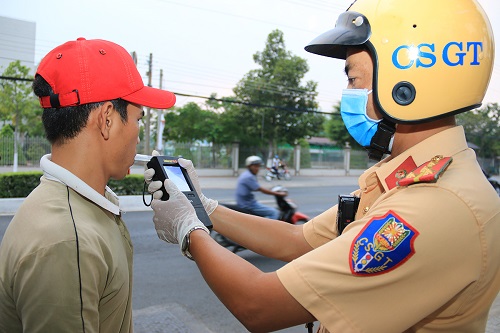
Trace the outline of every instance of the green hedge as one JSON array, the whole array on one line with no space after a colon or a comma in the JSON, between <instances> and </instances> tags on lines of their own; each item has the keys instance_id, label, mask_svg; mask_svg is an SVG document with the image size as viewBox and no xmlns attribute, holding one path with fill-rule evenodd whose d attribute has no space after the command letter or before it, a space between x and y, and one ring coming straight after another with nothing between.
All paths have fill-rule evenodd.
<instances>
[{"instance_id":1,"label":"green hedge","mask_svg":"<svg viewBox=\"0 0 500 333\"><path fill-rule=\"evenodd\" d=\"M40 182L40 178L43 173L39 171L30 171L28 172L9 172L0 174L0 198L25 198ZM126 176L123 180L110 180L108 186L118 195L142 195L144 184L143 176L134 174Z\"/></svg>"},{"instance_id":2,"label":"green hedge","mask_svg":"<svg viewBox=\"0 0 500 333\"><path fill-rule=\"evenodd\" d=\"M4 173L0 174L0 198L19 198L26 197L39 183L43 172L35 171L30 171L28 172L12 172Z\"/></svg>"},{"instance_id":3,"label":"green hedge","mask_svg":"<svg viewBox=\"0 0 500 333\"><path fill-rule=\"evenodd\" d=\"M142 174L134 174L126 176L123 180L109 180L108 185L118 196L129 195L142 195L144 187L144 178Z\"/></svg>"}]
</instances>

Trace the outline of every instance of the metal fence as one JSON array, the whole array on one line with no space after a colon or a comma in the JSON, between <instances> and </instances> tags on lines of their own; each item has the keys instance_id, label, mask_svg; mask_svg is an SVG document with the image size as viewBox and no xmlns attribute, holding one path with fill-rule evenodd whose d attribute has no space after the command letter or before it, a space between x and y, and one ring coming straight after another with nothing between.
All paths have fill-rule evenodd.
<instances>
[{"instance_id":1,"label":"metal fence","mask_svg":"<svg viewBox=\"0 0 500 333\"><path fill-rule=\"evenodd\" d=\"M163 154L173 156L182 156L193 161L197 168L213 168L230 169L232 166L232 159L238 156L238 167L242 168L245 167L245 159L249 156L256 155L262 158L265 164L269 167L273 156L268 156L268 147L240 147L234 144L213 146L200 144L169 143L164 146ZM326 147L321 149L300 149L300 169L308 168L317 169L345 169L345 153L344 149ZM288 146L278 148L276 153L282 161L291 168L296 165L296 160L298 151L295 147ZM367 155L365 151L350 151L350 169L366 169L370 163ZM237 154L233 154L233 149L238 149Z\"/></svg>"},{"instance_id":2,"label":"metal fence","mask_svg":"<svg viewBox=\"0 0 500 333\"><path fill-rule=\"evenodd\" d=\"M236 144L222 145L210 145L199 143L192 144L167 142L161 151L163 155L180 156L189 159L199 168L231 169L233 165L233 159L238 157L238 167L243 168L247 156L258 155L267 163L267 148L256 147L252 148L240 147ZM300 168L337 169L345 169L344 160L345 152L341 149L325 147L320 149L300 149ZM18 166L38 167L40 158L45 154L50 153L51 149L49 142L44 137L25 137L18 143ZM11 166L14 162L14 137L0 137L0 166ZM369 163L365 151L351 151L351 169L365 169ZM277 152L281 160L291 167L295 165L297 151L293 146L279 148ZM143 152L143 146L141 143L137 148L137 152ZM233 149L237 149L237 155L234 154Z\"/></svg>"},{"instance_id":3,"label":"metal fence","mask_svg":"<svg viewBox=\"0 0 500 333\"><path fill-rule=\"evenodd\" d=\"M34 167L39 166L40 159L43 155L51 152L51 145L44 137L26 137L19 140L18 145L18 166L32 166ZM0 137L0 166L9 166L14 164L14 137L3 136L5 137Z\"/></svg>"},{"instance_id":4,"label":"metal fence","mask_svg":"<svg viewBox=\"0 0 500 333\"><path fill-rule=\"evenodd\" d=\"M240 148L237 144L219 145L214 146L200 143L188 144L167 142L161 153L172 156L182 156L193 161L197 168L231 169L233 165L233 159L238 157L238 167L244 167L245 158L251 155L257 155L263 158L264 162L267 162L267 148ZM345 169L346 150L333 147L322 147L318 148L300 148L300 169ZM51 152L51 147L48 141L42 137L25 137L18 143L18 166L38 167L41 156ZM12 166L14 159L14 137L0 137L0 166ZM365 151L351 150L349 156L349 169L367 169L371 164ZM297 151L296 147L279 147L277 154L291 168L296 165ZM478 158L480 165L488 172L492 174L498 174L498 159L492 159ZM138 145L137 152L143 152L142 145ZM237 148L237 155L232 151Z\"/></svg>"}]
</instances>

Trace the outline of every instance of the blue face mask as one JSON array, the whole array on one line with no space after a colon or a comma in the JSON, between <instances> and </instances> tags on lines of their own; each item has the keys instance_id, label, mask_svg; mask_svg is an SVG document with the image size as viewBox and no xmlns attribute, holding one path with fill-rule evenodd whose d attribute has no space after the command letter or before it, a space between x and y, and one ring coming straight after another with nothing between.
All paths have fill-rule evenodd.
<instances>
[{"instance_id":1,"label":"blue face mask","mask_svg":"<svg viewBox=\"0 0 500 333\"><path fill-rule=\"evenodd\" d=\"M351 136L363 147L369 147L372 139L377 130L377 125L381 120L373 120L367 116L366 111L368 96L372 91L368 91L367 89L344 89L342 93L341 104L341 116L346 127Z\"/></svg>"}]
</instances>

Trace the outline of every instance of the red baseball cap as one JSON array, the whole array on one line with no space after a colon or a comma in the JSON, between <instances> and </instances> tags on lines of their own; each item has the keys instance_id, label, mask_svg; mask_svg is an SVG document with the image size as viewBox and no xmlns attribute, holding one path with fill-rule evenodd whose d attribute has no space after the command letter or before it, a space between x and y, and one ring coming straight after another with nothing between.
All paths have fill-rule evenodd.
<instances>
[{"instance_id":1,"label":"red baseball cap","mask_svg":"<svg viewBox=\"0 0 500 333\"><path fill-rule=\"evenodd\" d=\"M145 86L133 60L130 54L122 47L112 42L103 40L88 40L79 37L76 41L69 41L55 48L44 57L39 65L36 73L42 76L50 85L54 94L40 98L40 103L43 108L57 108L106 101L120 98L129 102L157 109L166 109L171 107L175 104L176 98L172 92Z\"/></svg>"}]
</instances>

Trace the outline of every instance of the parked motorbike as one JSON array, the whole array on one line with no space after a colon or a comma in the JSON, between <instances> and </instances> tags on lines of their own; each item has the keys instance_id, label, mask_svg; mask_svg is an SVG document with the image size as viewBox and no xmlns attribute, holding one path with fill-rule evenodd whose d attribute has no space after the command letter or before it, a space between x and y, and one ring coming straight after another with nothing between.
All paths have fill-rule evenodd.
<instances>
[{"instance_id":1,"label":"parked motorbike","mask_svg":"<svg viewBox=\"0 0 500 333\"><path fill-rule=\"evenodd\" d=\"M280 164L278 168L278 169L268 167L265 169L267 169L266 173L264 177L266 181L270 182L274 179L280 180L282 179L287 180L291 180L291 175L288 169L285 164Z\"/></svg>"},{"instance_id":2,"label":"parked motorbike","mask_svg":"<svg viewBox=\"0 0 500 333\"><path fill-rule=\"evenodd\" d=\"M483 170L483 172L485 176L496 191L499 196L500 196L500 183L491 177L487 172Z\"/></svg>"},{"instance_id":3,"label":"parked motorbike","mask_svg":"<svg viewBox=\"0 0 500 333\"><path fill-rule=\"evenodd\" d=\"M293 224L302 224L308 221L311 218L303 213L297 211L298 206L292 201L285 196L275 196L276 203L280 211L280 215L279 220ZM229 249L234 253L244 250L246 249L244 247L224 236L214 231L210 232L215 241L221 245ZM221 205L246 214L257 215L247 209L242 208L234 204L229 204L221 203ZM272 191L279 192L284 192L288 193L287 189L280 185L272 187Z\"/></svg>"}]
</instances>

